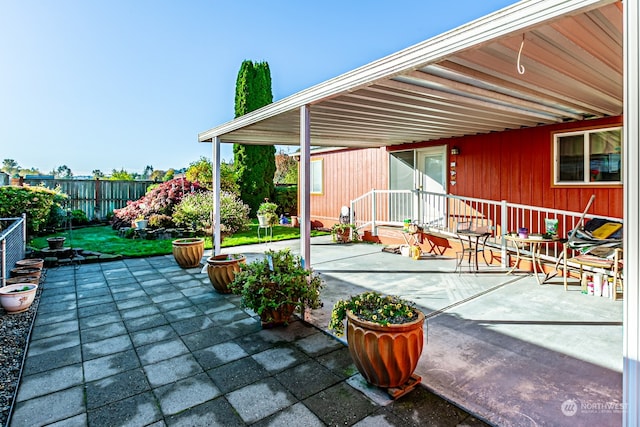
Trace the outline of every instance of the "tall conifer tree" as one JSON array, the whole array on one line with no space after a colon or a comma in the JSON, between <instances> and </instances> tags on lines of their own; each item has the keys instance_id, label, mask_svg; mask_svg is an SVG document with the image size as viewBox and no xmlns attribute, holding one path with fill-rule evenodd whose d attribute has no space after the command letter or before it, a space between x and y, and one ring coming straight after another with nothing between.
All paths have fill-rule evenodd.
<instances>
[{"instance_id":1,"label":"tall conifer tree","mask_svg":"<svg viewBox=\"0 0 640 427\"><path fill-rule=\"evenodd\" d=\"M275 146L246 145L234 144L233 150L235 167L241 199L250 206L252 213L256 212L261 202L266 198L272 198L275 192L273 181L276 169L275 158ZM271 87L271 78L268 63L264 62L254 63L245 59L241 65L236 82L235 105L235 114L236 118L262 107L272 102L273 98Z\"/></svg>"}]
</instances>

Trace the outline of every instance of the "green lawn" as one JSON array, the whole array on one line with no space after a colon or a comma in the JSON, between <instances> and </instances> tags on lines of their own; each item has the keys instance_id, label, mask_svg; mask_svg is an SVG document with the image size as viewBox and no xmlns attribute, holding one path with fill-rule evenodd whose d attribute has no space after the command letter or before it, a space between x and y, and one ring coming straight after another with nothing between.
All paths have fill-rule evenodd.
<instances>
[{"instance_id":1,"label":"green lawn","mask_svg":"<svg viewBox=\"0 0 640 427\"><path fill-rule=\"evenodd\" d=\"M172 250L171 240L155 240L127 239L118 236L118 232L114 230L109 226L95 226L83 228L33 238L30 243L31 248L39 249L48 247L46 238L56 236L62 236L67 237L66 246L115 255L122 255L128 257L140 257L171 254ZM257 235L258 221L251 223L249 231L238 233L224 239L221 246L226 247L245 245L258 243ZM280 226L273 226L273 241L296 239L300 237L299 228ZM211 237L207 236L205 240L205 249L212 249ZM329 233L312 230L311 237Z\"/></svg>"}]
</instances>

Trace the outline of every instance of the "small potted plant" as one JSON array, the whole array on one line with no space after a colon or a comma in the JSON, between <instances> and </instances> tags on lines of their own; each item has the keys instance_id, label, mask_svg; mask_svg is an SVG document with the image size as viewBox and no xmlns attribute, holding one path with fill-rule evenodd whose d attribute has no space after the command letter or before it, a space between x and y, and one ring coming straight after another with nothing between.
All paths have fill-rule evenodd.
<instances>
[{"instance_id":1,"label":"small potted plant","mask_svg":"<svg viewBox=\"0 0 640 427\"><path fill-rule=\"evenodd\" d=\"M266 199L265 202L261 203L258 209L257 214L258 219L260 227L272 227L278 223L278 217L276 212L278 208L277 204L270 202Z\"/></svg>"},{"instance_id":2,"label":"small potted plant","mask_svg":"<svg viewBox=\"0 0 640 427\"><path fill-rule=\"evenodd\" d=\"M357 241L359 236L356 225L355 224L347 223L337 223L332 226L331 231L331 235L334 242L341 243L347 243L353 241Z\"/></svg>"},{"instance_id":3,"label":"small potted plant","mask_svg":"<svg viewBox=\"0 0 640 427\"><path fill-rule=\"evenodd\" d=\"M135 221L135 225L138 230L142 230L147 228L148 222L148 221L143 215L139 215L136 219Z\"/></svg>"},{"instance_id":4,"label":"small potted plant","mask_svg":"<svg viewBox=\"0 0 640 427\"><path fill-rule=\"evenodd\" d=\"M288 324L288 320L297 307L301 312L306 308L314 309L321 307L320 291L323 286L323 280L310 269L304 268L301 258L292 254L288 248L278 251L269 250L265 253L265 257L246 264L241 271L236 272L233 282L229 285L233 293L242 296L242 306L250 309L259 315L264 328Z\"/></svg>"},{"instance_id":5,"label":"small potted plant","mask_svg":"<svg viewBox=\"0 0 640 427\"><path fill-rule=\"evenodd\" d=\"M376 386L388 388L401 386L408 381L416 367L423 348L423 333L424 315L413 303L397 297L370 291L353 296L348 299L337 301L332 310L329 329L335 331L337 336L342 336L345 331L344 322L346 318L348 348L354 363L366 381Z\"/></svg>"},{"instance_id":6,"label":"small potted plant","mask_svg":"<svg viewBox=\"0 0 640 427\"><path fill-rule=\"evenodd\" d=\"M34 301L38 285L35 283L21 283L19 284L12 284L0 288L0 302L3 308L10 314L20 313L28 310Z\"/></svg>"},{"instance_id":7,"label":"small potted plant","mask_svg":"<svg viewBox=\"0 0 640 427\"><path fill-rule=\"evenodd\" d=\"M53 237L47 238L47 242L50 250L62 249L67 238L60 236L56 237Z\"/></svg>"}]
</instances>

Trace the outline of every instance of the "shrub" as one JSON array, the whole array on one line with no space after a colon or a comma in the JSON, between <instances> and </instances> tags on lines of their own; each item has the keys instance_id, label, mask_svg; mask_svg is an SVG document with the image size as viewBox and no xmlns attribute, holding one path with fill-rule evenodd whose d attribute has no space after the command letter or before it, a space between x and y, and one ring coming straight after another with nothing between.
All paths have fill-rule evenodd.
<instances>
[{"instance_id":1,"label":"shrub","mask_svg":"<svg viewBox=\"0 0 640 427\"><path fill-rule=\"evenodd\" d=\"M184 194L205 191L198 183L194 183L182 178L177 178L160 184L149 191L142 197L135 201L128 201L126 207L114 210L114 217L112 223L113 229L118 229L124 226L130 226L132 221L140 217L149 218L154 214L168 215L171 216L175 207L181 201Z\"/></svg>"},{"instance_id":2,"label":"shrub","mask_svg":"<svg viewBox=\"0 0 640 427\"><path fill-rule=\"evenodd\" d=\"M179 204L175 207L173 215L173 221L179 226L188 228L193 230L200 234L210 232L212 227L212 214L213 208L212 193L208 191L198 193L188 194L184 196Z\"/></svg>"},{"instance_id":3,"label":"shrub","mask_svg":"<svg viewBox=\"0 0 640 427\"><path fill-rule=\"evenodd\" d=\"M220 212L221 232L229 234L233 234L239 231L247 230L250 222L249 217L250 208L236 194L228 192L221 192L220 197Z\"/></svg>"},{"instance_id":4,"label":"shrub","mask_svg":"<svg viewBox=\"0 0 640 427\"><path fill-rule=\"evenodd\" d=\"M84 211L78 209L71 211L71 220L73 225L85 225L89 223L89 221Z\"/></svg>"},{"instance_id":5,"label":"shrub","mask_svg":"<svg viewBox=\"0 0 640 427\"><path fill-rule=\"evenodd\" d=\"M186 195L174 211L173 220L177 225L189 227L201 233L207 232L211 232L213 222L212 218L213 212L213 192L209 191ZM220 192L220 225L221 233L232 234L247 229L249 222L249 207L242 202L236 194L225 192Z\"/></svg>"},{"instance_id":6,"label":"shrub","mask_svg":"<svg viewBox=\"0 0 640 427\"><path fill-rule=\"evenodd\" d=\"M174 227L174 223L172 217L167 215L161 214L154 214L149 217L149 221L148 226L153 229L162 228L169 228Z\"/></svg>"},{"instance_id":7,"label":"shrub","mask_svg":"<svg viewBox=\"0 0 640 427\"><path fill-rule=\"evenodd\" d=\"M40 186L28 187L5 186L0 188L0 217L6 218L11 217L20 217L23 213L27 213L27 229L28 233L36 233L42 231L47 225L52 213L59 209L64 200L67 196L58 190L51 190Z\"/></svg>"},{"instance_id":8,"label":"shrub","mask_svg":"<svg viewBox=\"0 0 640 427\"><path fill-rule=\"evenodd\" d=\"M283 185L281 186L276 186L275 191L275 202L280 208L280 213L282 214L297 215L298 209L298 189L297 185Z\"/></svg>"}]
</instances>

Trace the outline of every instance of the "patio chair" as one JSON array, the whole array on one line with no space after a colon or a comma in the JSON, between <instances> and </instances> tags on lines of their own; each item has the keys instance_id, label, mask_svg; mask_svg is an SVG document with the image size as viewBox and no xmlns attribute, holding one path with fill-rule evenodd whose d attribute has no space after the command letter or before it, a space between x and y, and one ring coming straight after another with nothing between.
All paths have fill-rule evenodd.
<instances>
[{"instance_id":1,"label":"patio chair","mask_svg":"<svg viewBox=\"0 0 640 427\"><path fill-rule=\"evenodd\" d=\"M341 224L347 224L351 223L351 215L350 208L347 206L342 206L340 210L340 213L338 219L338 223ZM355 213L354 215L354 222L355 220Z\"/></svg>"},{"instance_id":2,"label":"patio chair","mask_svg":"<svg viewBox=\"0 0 640 427\"><path fill-rule=\"evenodd\" d=\"M456 235L460 244L460 251L456 252L456 256L457 262L456 267L456 271L462 272L462 263L466 256L468 259L469 268L471 271L471 262L474 261L474 270L478 271L478 253L481 253L486 266L490 265L486 258L484 251L487 239L491 235L490 226L486 225L478 225L475 220L469 221L456 222Z\"/></svg>"}]
</instances>

